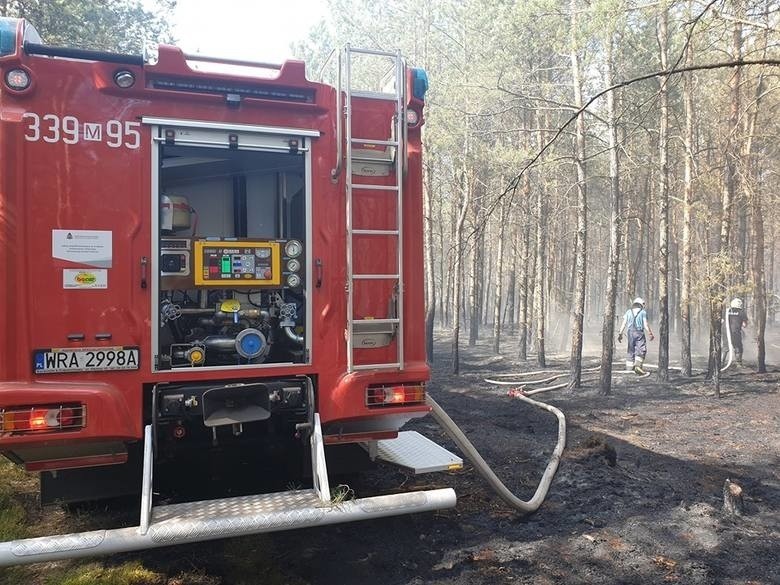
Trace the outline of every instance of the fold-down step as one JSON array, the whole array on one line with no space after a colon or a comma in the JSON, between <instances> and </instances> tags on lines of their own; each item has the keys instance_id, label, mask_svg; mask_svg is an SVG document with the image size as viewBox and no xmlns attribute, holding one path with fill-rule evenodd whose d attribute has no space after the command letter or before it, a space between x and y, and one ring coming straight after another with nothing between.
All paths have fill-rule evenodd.
<instances>
[{"instance_id":1,"label":"fold-down step","mask_svg":"<svg viewBox=\"0 0 780 585\"><path fill-rule=\"evenodd\" d=\"M139 527L131 527L43 537L0 543L0 567L15 564L43 562L154 548L169 545L339 523L450 508L457 502L453 489L447 488L427 491L385 495L332 503L323 503L313 489L282 493L248 496L154 507L152 521L146 533Z\"/></svg>"},{"instance_id":2,"label":"fold-down step","mask_svg":"<svg viewBox=\"0 0 780 585\"><path fill-rule=\"evenodd\" d=\"M374 458L378 458L411 470L416 474L460 469L463 465L462 459L419 433L415 431L401 431L396 439L377 440L375 445L368 445L369 454Z\"/></svg>"}]
</instances>

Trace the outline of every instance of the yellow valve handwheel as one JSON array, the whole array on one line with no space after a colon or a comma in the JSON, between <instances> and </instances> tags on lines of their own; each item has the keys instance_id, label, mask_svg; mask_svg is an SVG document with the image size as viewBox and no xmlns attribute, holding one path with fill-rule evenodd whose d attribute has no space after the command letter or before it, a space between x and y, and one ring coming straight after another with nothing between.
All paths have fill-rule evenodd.
<instances>
[{"instance_id":1,"label":"yellow valve handwheel","mask_svg":"<svg viewBox=\"0 0 780 585\"><path fill-rule=\"evenodd\" d=\"M237 313L240 309L240 302L235 299L228 299L221 302L220 310L225 313Z\"/></svg>"}]
</instances>

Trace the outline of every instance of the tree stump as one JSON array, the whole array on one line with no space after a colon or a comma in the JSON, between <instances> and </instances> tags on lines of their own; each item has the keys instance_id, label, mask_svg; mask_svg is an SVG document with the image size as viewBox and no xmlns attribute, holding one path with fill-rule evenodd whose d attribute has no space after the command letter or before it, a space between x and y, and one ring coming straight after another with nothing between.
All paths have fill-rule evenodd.
<instances>
[{"instance_id":1,"label":"tree stump","mask_svg":"<svg viewBox=\"0 0 780 585\"><path fill-rule=\"evenodd\" d=\"M729 479L726 479L723 488L723 509L726 514L741 516L744 510L743 503L743 490L738 484L734 483Z\"/></svg>"}]
</instances>

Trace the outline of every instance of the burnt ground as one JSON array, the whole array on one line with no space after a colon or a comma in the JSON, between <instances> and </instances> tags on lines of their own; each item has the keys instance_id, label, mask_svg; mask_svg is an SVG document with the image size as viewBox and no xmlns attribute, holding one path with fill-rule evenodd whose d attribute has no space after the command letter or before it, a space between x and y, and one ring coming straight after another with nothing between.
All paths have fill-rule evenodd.
<instances>
[{"instance_id":1,"label":"burnt ground","mask_svg":"<svg viewBox=\"0 0 780 585\"><path fill-rule=\"evenodd\" d=\"M768 584L780 581L780 369L758 376L749 367L727 371L719 400L701 374L689 380L672 373L668 384L624 375L617 375L611 397L598 396L594 381L575 391L557 390L535 396L562 409L568 420L567 448L547 499L538 513L525 517L512 512L492 492L467 461L459 472L414 476L385 465L350 483L358 496L382 492L452 486L458 494L458 507L440 512L234 539L117 556L86 565L94 573L127 563L146 569L135 583L160 583L170 585L319 584L495 584L597 583ZM488 340L462 351L463 368L459 377L449 374L446 343L440 343L431 394L463 429L509 487L525 499L530 498L555 443L557 427L553 415L507 397L506 390L483 382L484 376L538 369L533 363L521 364L511 358L492 356ZM744 487L745 515L733 517L722 512L722 489L727 477ZM32 566L24 583L51 583L52 570L78 571L85 561ZM93 515L69 514L59 524L63 530L99 526L105 516L99 512ZM409 426L451 448L457 450L430 417ZM564 359L550 360L552 367L565 368ZM109 583L96 578L72 583Z\"/></svg>"}]
</instances>

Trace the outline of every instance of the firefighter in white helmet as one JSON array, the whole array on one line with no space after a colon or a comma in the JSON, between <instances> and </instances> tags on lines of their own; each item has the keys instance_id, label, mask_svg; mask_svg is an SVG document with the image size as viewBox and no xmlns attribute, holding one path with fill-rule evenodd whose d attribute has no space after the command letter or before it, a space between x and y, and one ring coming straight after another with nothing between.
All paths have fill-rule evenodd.
<instances>
[{"instance_id":1,"label":"firefighter in white helmet","mask_svg":"<svg viewBox=\"0 0 780 585\"><path fill-rule=\"evenodd\" d=\"M739 298L735 298L730 302L730 306L726 313L728 322L727 323L730 332L731 340L734 351L734 357L738 366L742 366L743 345L742 330L747 326L748 322L746 314L743 307L743 301Z\"/></svg>"},{"instance_id":2,"label":"firefighter in white helmet","mask_svg":"<svg viewBox=\"0 0 780 585\"><path fill-rule=\"evenodd\" d=\"M640 297L636 297L633 302L631 308L626 311L618 335L618 341L622 343L624 330L626 331L628 343L627 347L626 370L643 376L646 372L642 367L647 351L647 344L645 332L648 332L651 342L654 337L645 309L645 301Z\"/></svg>"}]
</instances>

